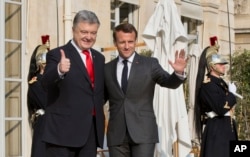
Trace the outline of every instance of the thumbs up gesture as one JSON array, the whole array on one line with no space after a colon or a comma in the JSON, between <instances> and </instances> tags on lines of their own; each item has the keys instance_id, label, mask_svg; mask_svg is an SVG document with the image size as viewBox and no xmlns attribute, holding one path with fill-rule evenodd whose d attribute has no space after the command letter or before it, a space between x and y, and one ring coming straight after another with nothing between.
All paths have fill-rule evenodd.
<instances>
[{"instance_id":1,"label":"thumbs up gesture","mask_svg":"<svg viewBox=\"0 0 250 157\"><path fill-rule=\"evenodd\" d=\"M59 70L61 73L65 73L69 71L70 67L70 61L67 57L66 59L65 53L63 49L60 50L61 55L61 59L59 63Z\"/></svg>"}]
</instances>

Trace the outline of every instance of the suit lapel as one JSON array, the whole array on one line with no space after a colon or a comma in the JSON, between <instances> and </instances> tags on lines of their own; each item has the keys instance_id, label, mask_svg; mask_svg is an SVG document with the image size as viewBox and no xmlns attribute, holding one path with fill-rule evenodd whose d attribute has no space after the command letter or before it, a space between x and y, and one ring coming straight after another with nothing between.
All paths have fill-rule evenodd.
<instances>
[{"instance_id":1,"label":"suit lapel","mask_svg":"<svg viewBox=\"0 0 250 157\"><path fill-rule=\"evenodd\" d=\"M116 86L118 91L122 94L123 94L123 92L119 84L117 76L117 64L119 60L118 57L117 58L111 61L110 64L110 68L109 69L111 74L110 77L111 75L111 80L113 80L113 82L114 82Z\"/></svg>"},{"instance_id":2,"label":"suit lapel","mask_svg":"<svg viewBox=\"0 0 250 157\"><path fill-rule=\"evenodd\" d=\"M94 71L94 77L98 76L97 75L97 70L98 70L97 66L98 62L97 57L97 53L98 53L100 52L96 52L93 48L92 50L91 48L92 60ZM85 67L86 71L87 73L87 70ZM89 80L90 82L90 79Z\"/></svg>"},{"instance_id":3,"label":"suit lapel","mask_svg":"<svg viewBox=\"0 0 250 157\"><path fill-rule=\"evenodd\" d=\"M70 62L73 62L78 65L81 72L82 70L82 74L83 72L85 78L90 82L88 83L91 83L90 78L89 78L87 70L81 58L81 57L75 48L71 43L68 43L68 48L69 48L68 52L69 51L68 55L70 59L71 60L73 60Z\"/></svg>"},{"instance_id":4,"label":"suit lapel","mask_svg":"<svg viewBox=\"0 0 250 157\"><path fill-rule=\"evenodd\" d=\"M100 60L102 59L100 56L100 52L97 51L91 48L92 58L93 65L94 71L94 77L95 79L99 78L103 78L103 76L99 76L103 74L104 73L100 73L101 68L103 68L104 71L104 63L103 66L100 66L103 61L104 60ZM100 84L97 83L99 82L95 80L94 82L94 86L96 87ZM91 82L90 78L89 81Z\"/></svg>"},{"instance_id":5,"label":"suit lapel","mask_svg":"<svg viewBox=\"0 0 250 157\"><path fill-rule=\"evenodd\" d=\"M118 57L113 61L113 63L112 67L115 67L113 68L112 69L112 78L116 83L117 87L121 90L119 91L122 92L123 94L123 92L119 84L117 76L117 65L119 60Z\"/></svg>"},{"instance_id":6,"label":"suit lapel","mask_svg":"<svg viewBox=\"0 0 250 157\"><path fill-rule=\"evenodd\" d=\"M132 63L129 76L128 80L127 91L128 91L131 85L133 80L135 79L133 78L137 75L135 74L138 74L138 69L137 71L138 67L138 66L140 63L140 57L136 52L134 58L134 59Z\"/></svg>"}]
</instances>

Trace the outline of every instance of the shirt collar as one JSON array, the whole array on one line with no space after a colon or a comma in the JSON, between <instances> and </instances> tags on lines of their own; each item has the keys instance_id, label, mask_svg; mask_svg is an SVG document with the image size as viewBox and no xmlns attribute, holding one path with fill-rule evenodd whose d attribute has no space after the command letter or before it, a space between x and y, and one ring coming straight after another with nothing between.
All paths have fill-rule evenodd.
<instances>
[{"instance_id":1,"label":"shirt collar","mask_svg":"<svg viewBox=\"0 0 250 157\"><path fill-rule=\"evenodd\" d=\"M128 59L127 57L128 62L132 63L135 55L135 51ZM122 62L124 59L120 56L118 56L119 61L117 62Z\"/></svg>"},{"instance_id":2,"label":"shirt collar","mask_svg":"<svg viewBox=\"0 0 250 157\"><path fill-rule=\"evenodd\" d=\"M76 44L74 40L72 38L71 43L76 49L80 54L82 51ZM89 48L88 50L91 55L91 52Z\"/></svg>"}]
</instances>

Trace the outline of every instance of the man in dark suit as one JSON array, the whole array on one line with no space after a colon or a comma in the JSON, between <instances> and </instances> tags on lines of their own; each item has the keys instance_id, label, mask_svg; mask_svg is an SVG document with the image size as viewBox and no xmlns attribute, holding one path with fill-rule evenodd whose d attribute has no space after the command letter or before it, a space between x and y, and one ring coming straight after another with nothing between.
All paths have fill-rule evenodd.
<instances>
[{"instance_id":1,"label":"man in dark suit","mask_svg":"<svg viewBox=\"0 0 250 157\"><path fill-rule=\"evenodd\" d=\"M133 25L125 23L126 24L121 24L115 27L113 34L114 43L118 50L119 56L115 59L105 65L105 73L104 75L105 79L106 99L109 100L109 107L110 115L108 124L107 139L109 149L110 157L153 157L154 153L155 145L159 140L155 114L153 110L153 100L155 85L158 84L161 86L176 89L185 79L184 72L187 62L184 50L181 50L179 55L177 51L175 57L175 62L169 61L175 72L171 75L163 69L156 58L142 56L135 52L135 49L137 37L137 31Z\"/></svg>"},{"instance_id":2,"label":"man in dark suit","mask_svg":"<svg viewBox=\"0 0 250 157\"><path fill-rule=\"evenodd\" d=\"M73 34L73 39L69 41L66 45L51 50L47 56L47 63L42 81L43 85L47 91L48 99L45 115L45 124L43 140L45 141L47 146L46 153L46 157L96 157L97 147L103 147L104 127L104 114L103 109L104 101L104 69L105 57L100 53L92 48L96 40L97 33L100 23L94 12L83 10L77 13L74 19L72 28ZM91 69L89 73L89 65Z\"/></svg>"}]
</instances>

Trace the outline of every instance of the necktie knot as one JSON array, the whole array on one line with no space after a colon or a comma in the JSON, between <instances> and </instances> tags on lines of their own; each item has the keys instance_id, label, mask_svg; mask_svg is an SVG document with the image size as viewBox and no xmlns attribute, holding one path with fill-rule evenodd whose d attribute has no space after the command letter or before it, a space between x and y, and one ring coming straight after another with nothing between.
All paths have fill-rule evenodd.
<instances>
[{"instance_id":1,"label":"necktie knot","mask_svg":"<svg viewBox=\"0 0 250 157\"><path fill-rule=\"evenodd\" d=\"M89 52L90 51L86 50L81 51L84 52L82 53L86 55L87 56L85 57L90 56Z\"/></svg>"},{"instance_id":2,"label":"necktie knot","mask_svg":"<svg viewBox=\"0 0 250 157\"><path fill-rule=\"evenodd\" d=\"M128 60L123 60L123 61L124 66L128 66L127 65Z\"/></svg>"}]
</instances>

